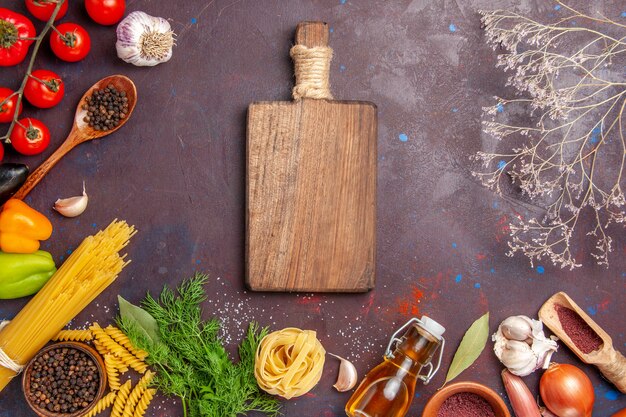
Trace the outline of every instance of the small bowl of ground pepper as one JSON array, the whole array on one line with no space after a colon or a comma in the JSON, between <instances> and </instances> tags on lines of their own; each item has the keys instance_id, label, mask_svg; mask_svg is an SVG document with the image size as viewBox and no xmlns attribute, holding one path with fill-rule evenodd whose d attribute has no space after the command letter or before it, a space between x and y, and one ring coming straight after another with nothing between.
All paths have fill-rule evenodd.
<instances>
[{"instance_id":1,"label":"small bowl of ground pepper","mask_svg":"<svg viewBox=\"0 0 626 417\"><path fill-rule=\"evenodd\" d=\"M86 344L74 342L63 342L50 345L41 350L28 364L24 371L22 382L23 390L27 402L33 411L40 417L79 417L88 413L105 391L107 379L103 361L99 354L92 348Z\"/></svg>"},{"instance_id":2,"label":"small bowl of ground pepper","mask_svg":"<svg viewBox=\"0 0 626 417\"><path fill-rule=\"evenodd\" d=\"M430 398L423 411L422 417L511 417L508 408L500 396L492 390L484 385L474 382L458 382L447 386L440 390Z\"/></svg>"}]
</instances>

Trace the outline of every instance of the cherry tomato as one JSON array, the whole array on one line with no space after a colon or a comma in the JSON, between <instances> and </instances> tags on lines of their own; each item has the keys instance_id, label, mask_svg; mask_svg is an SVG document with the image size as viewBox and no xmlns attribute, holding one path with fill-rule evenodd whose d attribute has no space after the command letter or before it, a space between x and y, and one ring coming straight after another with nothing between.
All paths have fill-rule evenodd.
<instances>
[{"instance_id":1,"label":"cherry tomato","mask_svg":"<svg viewBox=\"0 0 626 417\"><path fill-rule=\"evenodd\" d=\"M35 155L44 151L48 146L50 142L50 134L48 129L43 122L33 118L22 118L15 126L10 137L11 144L16 151L24 155Z\"/></svg>"},{"instance_id":2,"label":"cherry tomato","mask_svg":"<svg viewBox=\"0 0 626 417\"><path fill-rule=\"evenodd\" d=\"M91 44L90 38L88 33L84 28L77 24L73 23L64 23L57 26L57 31L53 32L50 39L50 45L53 52L60 59L67 62L76 62L85 58L90 50Z\"/></svg>"},{"instance_id":3,"label":"cherry tomato","mask_svg":"<svg viewBox=\"0 0 626 417\"><path fill-rule=\"evenodd\" d=\"M4 155L4 148L1 142L0 143L0 162L3 159Z\"/></svg>"},{"instance_id":4,"label":"cherry tomato","mask_svg":"<svg viewBox=\"0 0 626 417\"><path fill-rule=\"evenodd\" d=\"M26 7L29 12L36 18L42 21L46 21L47 22L50 18L56 6L56 2L49 0L25 0ZM64 17L68 9L68 0L63 0L61 7L54 20L57 21Z\"/></svg>"},{"instance_id":5,"label":"cherry tomato","mask_svg":"<svg viewBox=\"0 0 626 417\"><path fill-rule=\"evenodd\" d=\"M5 8L0 8L0 66L11 66L16 65L23 61L28 53L29 46L35 41L25 38L34 38L36 34L35 28L31 21L25 16Z\"/></svg>"},{"instance_id":6,"label":"cherry tomato","mask_svg":"<svg viewBox=\"0 0 626 417\"><path fill-rule=\"evenodd\" d=\"M12 96L10 99L5 102L4 101L15 92L8 88L0 87L0 103L3 103L0 107L0 123L7 123L11 122L14 116L17 103L17 95ZM20 107L17 115L21 114L22 108L21 102Z\"/></svg>"},{"instance_id":7,"label":"cherry tomato","mask_svg":"<svg viewBox=\"0 0 626 417\"><path fill-rule=\"evenodd\" d=\"M88 15L97 23L104 25L113 25L120 21L124 15L125 9L125 0L85 0L85 5Z\"/></svg>"},{"instance_id":8,"label":"cherry tomato","mask_svg":"<svg viewBox=\"0 0 626 417\"><path fill-rule=\"evenodd\" d=\"M40 108L49 108L58 104L64 96L64 84L60 77L52 71L46 70L34 70L26 83L24 91L24 97L34 106Z\"/></svg>"}]
</instances>

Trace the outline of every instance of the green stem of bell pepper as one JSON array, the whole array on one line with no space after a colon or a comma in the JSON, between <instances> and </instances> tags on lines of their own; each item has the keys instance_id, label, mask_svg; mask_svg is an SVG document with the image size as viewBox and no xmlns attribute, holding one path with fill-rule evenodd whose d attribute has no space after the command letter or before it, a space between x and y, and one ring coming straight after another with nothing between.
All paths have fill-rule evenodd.
<instances>
[{"instance_id":1,"label":"green stem of bell pepper","mask_svg":"<svg viewBox=\"0 0 626 417\"><path fill-rule=\"evenodd\" d=\"M55 264L51 254L41 250L31 254L17 254L0 252L0 299L10 299L22 297L34 294L45 284L56 271Z\"/></svg>"}]
</instances>

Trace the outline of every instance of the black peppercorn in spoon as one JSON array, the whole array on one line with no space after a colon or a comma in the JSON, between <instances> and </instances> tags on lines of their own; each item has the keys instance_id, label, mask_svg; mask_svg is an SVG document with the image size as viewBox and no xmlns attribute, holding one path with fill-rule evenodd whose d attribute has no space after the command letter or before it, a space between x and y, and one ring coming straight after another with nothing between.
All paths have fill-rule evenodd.
<instances>
[{"instance_id":1,"label":"black peppercorn in spoon","mask_svg":"<svg viewBox=\"0 0 626 417\"><path fill-rule=\"evenodd\" d=\"M137 93L135 85L128 77L121 75L114 75L102 79L89 88L82 97L79 103L75 114L73 126L68 136L58 149L30 175L24 184L12 198L22 199L33 189L56 163L66 154L76 146L87 141L104 137L116 131L120 128L127 122L135 107L137 99ZM89 109L83 108L83 106L86 102L87 97L91 97L96 90L103 90L112 85L117 91L124 92L128 106L125 117L121 118L116 126L107 127L108 130L97 130L85 121Z\"/></svg>"}]
</instances>

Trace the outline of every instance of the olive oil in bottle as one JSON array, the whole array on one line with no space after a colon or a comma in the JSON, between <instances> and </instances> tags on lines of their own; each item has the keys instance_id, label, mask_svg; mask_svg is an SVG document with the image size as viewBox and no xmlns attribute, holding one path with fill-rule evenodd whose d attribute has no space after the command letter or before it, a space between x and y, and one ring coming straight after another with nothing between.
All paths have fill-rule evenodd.
<instances>
[{"instance_id":1,"label":"olive oil in bottle","mask_svg":"<svg viewBox=\"0 0 626 417\"><path fill-rule=\"evenodd\" d=\"M384 361L369 372L353 394L347 404L345 410L348 417L404 417L410 407L415 391L416 383L419 378L426 385L439 369L445 341L442 336L446 329L435 321L423 315L421 319L413 318L397 331L392 337L384 357ZM441 345L437 366L433 367L431 359ZM424 375L419 373L424 368L428 368L428 372ZM404 335L398 340L398 336L405 330ZM392 352L392 347L397 344Z\"/></svg>"}]
</instances>

